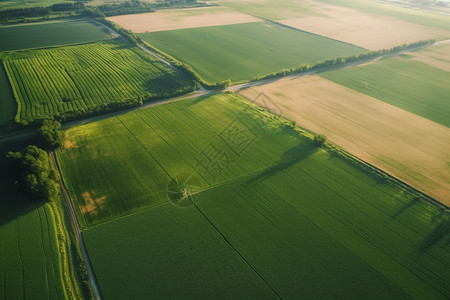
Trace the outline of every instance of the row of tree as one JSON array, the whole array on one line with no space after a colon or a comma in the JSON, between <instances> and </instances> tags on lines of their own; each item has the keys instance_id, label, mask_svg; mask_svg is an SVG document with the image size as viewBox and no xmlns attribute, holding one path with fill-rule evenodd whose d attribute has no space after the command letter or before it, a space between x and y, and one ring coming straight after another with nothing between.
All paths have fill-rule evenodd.
<instances>
[{"instance_id":1,"label":"row of tree","mask_svg":"<svg viewBox=\"0 0 450 300\"><path fill-rule=\"evenodd\" d=\"M126 2L110 4L104 4L96 6L88 5L81 1L70 3L59 3L44 7L36 7L26 8L8 9L0 11L0 20L8 20L35 17L45 17L55 13L67 12L69 14L73 14L92 17L104 17L127 14L130 14L155 11L155 9L176 6L202 6L202 3L198 4L196 0L182 0L160 1L156 3L141 2L140 0L132 0Z\"/></svg>"},{"instance_id":2,"label":"row of tree","mask_svg":"<svg viewBox=\"0 0 450 300\"><path fill-rule=\"evenodd\" d=\"M312 65L306 64L301 64L298 68L284 69L278 72L275 72L264 75L259 75L251 81L257 81L265 79L281 77L305 72L319 69L342 65L354 62L367 60L376 58L381 56L421 47L432 44L436 41L431 39L429 40L424 40L408 44L405 44L388 49L380 49L380 50L364 52L350 56L346 57L340 57L319 62Z\"/></svg>"},{"instance_id":3,"label":"row of tree","mask_svg":"<svg viewBox=\"0 0 450 300\"><path fill-rule=\"evenodd\" d=\"M84 2L77 2L73 3L66 3L54 4L50 6L46 7L16 8L18 9L8 9L0 11L0 19L4 20L13 19L32 17L41 17L49 15L55 12L61 12L65 11L76 12L81 12L85 7Z\"/></svg>"}]
</instances>

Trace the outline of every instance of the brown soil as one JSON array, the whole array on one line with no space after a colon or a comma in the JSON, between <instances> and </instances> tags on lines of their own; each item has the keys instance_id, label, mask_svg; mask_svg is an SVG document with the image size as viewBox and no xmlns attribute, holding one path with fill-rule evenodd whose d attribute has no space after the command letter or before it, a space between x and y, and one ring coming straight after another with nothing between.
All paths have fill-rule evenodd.
<instances>
[{"instance_id":1,"label":"brown soil","mask_svg":"<svg viewBox=\"0 0 450 300\"><path fill-rule=\"evenodd\" d=\"M107 19L119 25L136 33L152 32L172 30L191 28L211 26L227 25L254 22L259 22L259 19L243 13L237 12L225 7L207 7L205 8L177 9L171 10L163 10L150 13L126 15L111 17Z\"/></svg>"}]
</instances>

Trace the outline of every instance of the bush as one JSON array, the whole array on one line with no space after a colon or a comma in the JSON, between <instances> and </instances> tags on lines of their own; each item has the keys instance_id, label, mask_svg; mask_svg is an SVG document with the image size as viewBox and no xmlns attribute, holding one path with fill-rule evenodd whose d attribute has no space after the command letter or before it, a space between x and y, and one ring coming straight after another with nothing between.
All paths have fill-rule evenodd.
<instances>
[{"instance_id":1,"label":"bush","mask_svg":"<svg viewBox=\"0 0 450 300\"><path fill-rule=\"evenodd\" d=\"M59 175L53 167L46 152L43 150L33 145L30 145L20 152L9 152L6 157L15 163L15 167L19 172L19 182L24 186L26 191L31 195L36 197L41 201L52 201L57 199L60 193Z\"/></svg>"},{"instance_id":2,"label":"bush","mask_svg":"<svg viewBox=\"0 0 450 300\"><path fill-rule=\"evenodd\" d=\"M325 135L321 134L316 134L314 137L313 142L316 146L321 147L326 143L327 139L327 137Z\"/></svg>"},{"instance_id":3,"label":"bush","mask_svg":"<svg viewBox=\"0 0 450 300\"><path fill-rule=\"evenodd\" d=\"M40 136L48 147L53 147L51 148L59 147L62 143L61 130L60 132L61 127L61 123L52 119L47 119L43 120L42 125L39 129L38 131Z\"/></svg>"}]
</instances>

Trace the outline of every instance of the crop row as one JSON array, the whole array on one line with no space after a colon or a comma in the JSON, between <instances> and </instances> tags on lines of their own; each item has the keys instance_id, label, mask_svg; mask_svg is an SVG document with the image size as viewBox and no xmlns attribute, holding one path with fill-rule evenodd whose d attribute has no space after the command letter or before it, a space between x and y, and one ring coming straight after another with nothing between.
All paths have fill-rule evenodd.
<instances>
[{"instance_id":1,"label":"crop row","mask_svg":"<svg viewBox=\"0 0 450 300\"><path fill-rule=\"evenodd\" d=\"M193 89L194 83L181 74L142 54L132 45L113 41L42 50L17 52L3 60L18 106L15 122L26 123L49 116L53 116L63 120L69 119L101 110L108 110L115 106L132 105L137 105L148 99L170 96L187 92Z\"/></svg>"}]
</instances>

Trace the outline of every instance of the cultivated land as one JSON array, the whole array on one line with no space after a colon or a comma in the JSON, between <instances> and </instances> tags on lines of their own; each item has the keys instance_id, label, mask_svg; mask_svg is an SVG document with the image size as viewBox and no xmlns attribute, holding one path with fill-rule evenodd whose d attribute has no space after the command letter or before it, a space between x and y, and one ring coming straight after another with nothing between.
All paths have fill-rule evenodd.
<instances>
[{"instance_id":1,"label":"cultivated land","mask_svg":"<svg viewBox=\"0 0 450 300\"><path fill-rule=\"evenodd\" d=\"M448 16L443 14L411 8L407 8L400 5L392 5L369 0L317 0L320 2L351 8L360 11L372 14L387 16L403 20L409 22L438 28L446 30L450 30L450 20Z\"/></svg>"},{"instance_id":2,"label":"cultivated land","mask_svg":"<svg viewBox=\"0 0 450 300\"><path fill-rule=\"evenodd\" d=\"M18 106L16 117L17 122L27 122L47 116L61 116L62 119L79 117L85 114L99 112L121 107L137 104L142 100L171 96L193 90L194 82L183 75L155 60L134 46L122 41L113 40L105 42L39 50L20 51L3 53L3 64L8 74Z\"/></svg>"},{"instance_id":3,"label":"cultivated land","mask_svg":"<svg viewBox=\"0 0 450 300\"><path fill-rule=\"evenodd\" d=\"M380 60L365 65L353 66L321 74L325 78L405 110L426 118L447 127L450 127L450 72L438 69L424 63L412 60L407 55L402 57L398 57Z\"/></svg>"},{"instance_id":4,"label":"cultivated land","mask_svg":"<svg viewBox=\"0 0 450 300\"><path fill-rule=\"evenodd\" d=\"M240 94L251 99L256 99L257 103L273 111L297 122L300 126L315 132L326 135L330 141L342 147L359 158L372 164L388 172L450 206L450 152L450 129L419 116L403 110L371 97L334 83L318 76L308 76L296 79L283 79L270 84L244 90Z\"/></svg>"},{"instance_id":5,"label":"cultivated land","mask_svg":"<svg viewBox=\"0 0 450 300\"><path fill-rule=\"evenodd\" d=\"M0 299L32 298L37 295L50 299L61 299L66 297L62 280L61 260L57 243L54 215L51 205L47 204L39 205L33 200L18 191L6 162L6 155L8 151L20 151L27 145L26 141L20 141L13 143L0 142L0 186L2 193L0 201Z\"/></svg>"},{"instance_id":6,"label":"cultivated land","mask_svg":"<svg viewBox=\"0 0 450 300\"><path fill-rule=\"evenodd\" d=\"M419 52L414 52L408 53L413 59L427 64L435 68L441 69L445 71L450 72L450 42L448 43L444 43L440 44Z\"/></svg>"},{"instance_id":7,"label":"cultivated land","mask_svg":"<svg viewBox=\"0 0 450 300\"><path fill-rule=\"evenodd\" d=\"M305 297L432 298L445 298L450 292L450 283L446 275L450 272L449 215L447 210L366 167L340 154L315 147L306 133L291 128L288 123L232 94L221 94L211 97L188 100L141 110L69 129L67 133L70 142L58 154L65 180L78 209L78 215L88 228L83 233L104 297L172 296L216 296L218 291L229 297L291 298L300 294ZM119 262L111 269L111 261ZM170 193L178 188L179 194Z\"/></svg>"},{"instance_id":8,"label":"cultivated land","mask_svg":"<svg viewBox=\"0 0 450 300\"><path fill-rule=\"evenodd\" d=\"M316 10L323 13L323 16L304 16L300 18L280 20L280 23L320 35L347 42L371 50L386 49L403 44L408 44L419 40L436 39L444 39L450 37L450 31L446 31L435 28L407 22L398 19L365 13L355 10L321 3L317 3L312 6Z\"/></svg>"},{"instance_id":9,"label":"cultivated land","mask_svg":"<svg viewBox=\"0 0 450 300\"><path fill-rule=\"evenodd\" d=\"M365 51L364 49L330 39L283 27L272 23L257 22L253 23L168 31L138 34L141 38L157 48L192 66L206 81L215 82L229 79L234 82L248 81L259 75L263 75L283 69L297 67L303 63L314 63L318 61L341 56L348 56Z\"/></svg>"},{"instance_id":10,"label":"cultivated land","mask_svg":"<svg viewBox=\"0 0 450 300\"><path fill-rule=\"evenodd\" d=\"M450 37L450 32L433 27L420 25L394 18L353 9L324 3L315 1L303 1L299 2L291 1L266 1L220 1L220 3L261 17L268 18L299 29L346 42L371 50L375 50L392 47L407 43L434 38L439 39Z\"/></svg>"},{"instance_id":11,"label":"cultivated land","mask_svg":"<svg viewBox=\"0 0 450 300\"><path fill-rule=\"evenodd\" d=\"M71 44L90 42L109 39L108 30L103 27L100 23L93 21L81 20L75 21L62 21L42 23L25 24L0 27L0 39L2 42L0 45L0 51L4 51L53 46Z\"/></svg>"},{"instance_id":12,"label":"cultivated land","mask_svg":"<svg viewBox=\"0 0 450 300\"><path fill-rule=\"evenodd\" d=\"M163 10L149 13L117 16L108 18L107 19L123 27L136 33L152 32L201 27L225 25L255 22L259 21L260 19L223 7L204 7L202 8L179 9L169 10Z\"/></svg>"}]
</instances>

